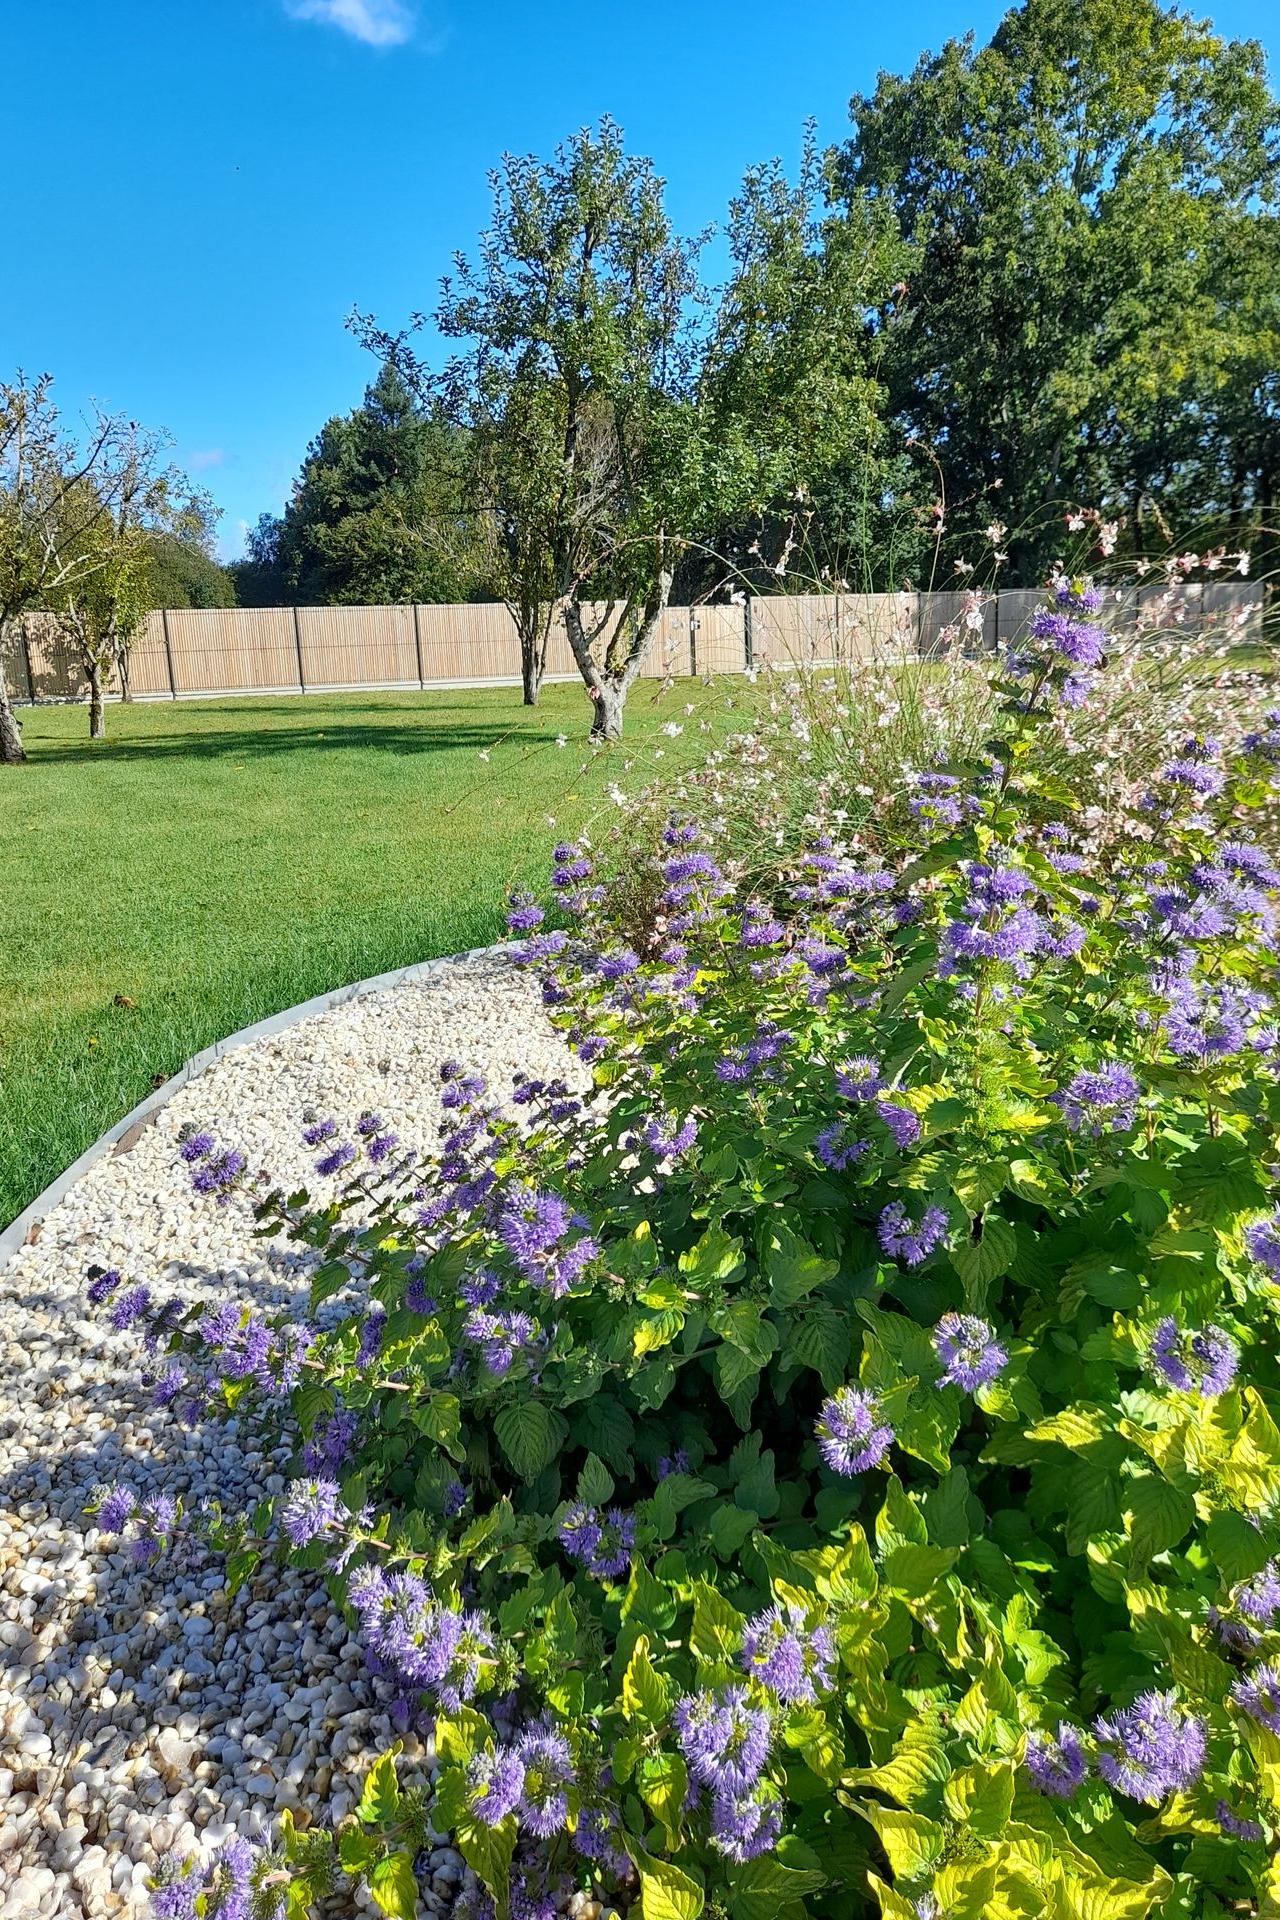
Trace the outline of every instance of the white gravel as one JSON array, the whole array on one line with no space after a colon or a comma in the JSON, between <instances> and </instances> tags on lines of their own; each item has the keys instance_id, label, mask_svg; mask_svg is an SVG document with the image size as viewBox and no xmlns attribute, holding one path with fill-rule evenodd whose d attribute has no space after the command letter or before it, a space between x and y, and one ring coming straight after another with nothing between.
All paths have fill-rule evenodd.
<instances>
[{"instance_id":1,"label":"white gravel","mask_svg":"<svg viewBox=\"0 0 1280 1920\"><path fill-rule=\"evenodd\" d=\"M547 1022L535 982L501 959L471 958L415 983L368 995L224 1057L181 1090L139 1138L92 1166L0 1275L0 1894L0 1920L147 1914L146 1877L165 1850L207 1852L232 1829L259 1838L286 1806L300 1819L340 1817L353 1803L365 1767L392 1734L357 1649L315 1578L266 1566L231 1600L214 1557L180 1570L137 1568L118 1542L98 1534L83 1510L95 1484L105 1480L238 1506L279 1487L279 1465L233 1424L189 1432L153 1406L138 1377L141 1337L115 1334L85 1307L85 1269L92 1261L192 1299L247 1297L262 1306L302 1295L309 1257L281 1240L254 1240L249 1202L239 1194L223 1209L195 1196L174 1144L178 1126L195 1121L279 1179L318 1186L299 1134L302 1108L349 1119L374 1106L410 1146L429 1149L438 1139L438 1064L452 1055L505 1092L515 1069L581 1081L581 1072ZM446 1910L463 1876L461 1859L443 1843L432 1855L424 1913Z\"/></svg>"}]
</instances>

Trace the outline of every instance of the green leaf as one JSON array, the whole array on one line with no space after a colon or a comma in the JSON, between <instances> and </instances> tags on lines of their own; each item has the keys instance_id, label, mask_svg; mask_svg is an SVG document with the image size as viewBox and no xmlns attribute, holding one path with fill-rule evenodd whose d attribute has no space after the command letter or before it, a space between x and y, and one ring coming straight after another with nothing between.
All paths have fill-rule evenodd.
<instances>
[{"instance_id":1,"label":"green leaf","mask_svg":"<svg viewBox=\"0 0 1280 1920\"><path fill-rule=\"evenodd\" d=\"M775 1481L775 1461L772 1451L766 1451L740 1476L734 1489L734 1502L737 1507L761 1519L770 1519L778 1513L780 1500Z\"/></svg>"},{"instance_id":2,"label":"green leaf","mask_svg":"<svg viewBox=\"0 0 1280 1920\"><path fill-rule=\"evenodd\" d=\"M723 1282L739 1271L746 1263L741 1240L729 1234L718 1224L709 1229L693 1246L679 1256L678 1267L695 1286L702 1287Z\"/></svg>"},{"instance_id":3,"label":"green leaf","mask_svg":"<svg viewBox=\"0 0 1280 1920\"><path fill-rule=\"evenodd\" d=\"M757 1523L755 1512L718 1503L712 1514L708 1529L712 1544L719 1558L732 1561Z\"/></svg>"},{"instance_id":4,"label":"green leaf","mask_svg":"<svg viewBox=\"0 0 1280 1920\"><path fill-rule=\"evenodd\" d=\"M791 1328L786 1351L798 1361L818 1374L828 1392L834 1392L847 1378L851 1355L851 1330L847 1315L825 1301L811 1304Z\"/></svg>"},{"instance_id":5,"label":"green leaf","mask_svg":"<svg viewBox=\"0 0 1280 1920\"><path fill-rule=\"evenodd\" d=\"M517 1836L517 1820L509 1814L499 1825L492 1827L471 1817L460 1821L455 1831L455 1839L464 1859L501 1904L507 1891L511 1861Z\"/></svg>"},{"instance_id":6,"label":"green leaf","mask_svg":"<svg viewBox=\"0 0 1280 1920\"><path fill-rule=\"evenodd\" d=\"M630 1849L639 1874L641 1891L640 1910L642 1920L697 1920L704 1910L705 1898L702 1887L688 1875L671 1863L655 1859L633 1840Z\"/></svg>"},{"instance_id":7,"label":"green leaf","mask_svg":"<svg viewBox=\"0 0 1280 1920\"><path fill-rule=\"evenodd\" d=\"M598 1508L606 1506L611 1499L615 1489L615 1481L602 1461L595 1453L590 1452L578 1476L577 1493L579 1501L590 1507Z\"/></svg>"},{"instance_id":8,"label":"green leaf","mask_svg":"<svg viewBox=\"0 0 1280 1920\"><path fill-rule=\"evenodd\" d=\"M415 1425L427 1436L437 1441L452 1458L462 1461L465 1457L465 1448L461 1442L461 1406L457 1396L447 1393L434 1393L413 1408L412 1417Z\"/></svg>"},{"instance_id":9,"label":"green leaf","mask_svg":"<svg viewBox=\"0 0 1280 1920\"><path fill-rule=\"evenodd\" d=\"M826 1876L819 1870L793 1868L782 1863L776 1856L764 1855L735 1870L730 1877L729 1900L733 1920L775 1920L781 1908L810 1894L819 1892L826 1882Z\"/></svg>"},{"instance_id":10,"label":"green leaf","mask_svg":"<svg viewBox=\"0 0 1280 1920\"><path fill-rule=\"evenodd\" d=\"M716 1588L705 1582L698 1582L694 1589L694 1619L689 1644L696 1658L707 1665L735 1661L742 1642L745 1619Z\"/></svg>"},{"instance_id":11,"label":"green leaf","mask_svg":"<svg viewBox=\"0 0 1280 1920\"><path fill-rule=\"evenodd\" d=\"M896 1879L910 1881L924 1877L940 1859L945 1847L945 1831L939 1824L918 1814L880 1806L870 1802L854 1803L855 1809L873 1826L879 1837Z\"/></svg>"},{"instance_id":12,"label":"green leaf","mask_svg":"<svg viewBox=\"0 0 1280 1920\"><path fill-rule=\"evenodd\" d=\"M1014 1788L1014 1772L1011 1766L989 1767L977 1765L963 1768L951 1776L945 1787L943 1797L948 1810L967 1831L982 1839L997 1838L1007 1825L1012 1807Z\"/></svg>"},{"instance_id":13,"label":"green leaf","mask_svg":"<svg viewBox=\"0 0 1280 1920\"><path fill-rule=\"evenodd\" d=\"M668 1682L653 1666L649 1656L650 1639L642 1634L636 1642L623 1678L622 1693L623 1712L628 1719L637 1721L649 1729L655 1729L665 1722L671 1703L671 1692Z\"/></svg>"},{"instance_id":14,"label":"green leaf","mask_svg":"<svg viewBox=\"0 0 1280 1920\"><path fill-rule=\"evenodd\" d=\"M494 1430L503 1450L515 1471L526 1481L532 1481L557 1456L568 1433L567 1424L560 1414L537 1401L518 1401L502 1407L494 1417Z\"/></svg>"},{"instance_id":15,"label":"green leaf","mask_svg":"<svg viewBox=\"0 0 1280 1920\"><path fill-rule=\"evenodd\" d=\"M980 1238L955 1248L950 1253L951 1262L965 1285L966 1306L972 1308L984 1305L991 1282L1007 1272L1016 1252L1017 1242L1012 1226L998 1215L987 1214L983 1220Z\"/></svg>"},{"instance_id":16,"label":"green leaf","mask_svg":"<svg viewBox=\"0 0 1280 1920\"><path fill-rule=\"evenodd\" d=\"M822 1257L808 1242L783 1224L774 1228L762 1259L762 1269L768 1281L773 1304L780 1308L789 1308L834 1277L839 1270L839 1261Z\"/></svg>"},{"instance_id":17,"label":"green leaf","mask_svg":"<svg viewBox=\"0 0 1280 1920\"><path fill-rule=\"evenodd\" d=\"M689 1787L687 1766L681 1754L666 1752L648 1754L639 1765L637 1781L644 1802L660 1821L666 1831L669 1846L675 1847L685 1810Z\"/></svg>"},{"instance_id":18,"label":"green leaf","mask_svg":"<svg viewBox=\"0 0 1280 1920\"><path fill-rule=\"evenodd\" d=\"M373 1897L379 1908L394 1920L416 1920L419 1909L419 1893L411 1855L400 1850L379 1862L368 1876L368 1883Z\"/></svg>"},{"instance_id":19,"label":"green leaf","mask_svg":"<svg viewBox=\"0 0 1280 1920\"><path fill-rule=\"evenodd\" d=\"M576 1418L576 1427L584 1445L599 1455L616 1472L625 1474L631 1466L630 1451L635 1435L634 1421L624 1407L610 1394L597 1394L585 1403Z\"/></svg>"},{"instance_id":20,"label":"green leaf","mask_svg":"<svg viewBox=\"0 0 1280 1920\"><path fill-rule=\"evenodd\" d=\"M355 1810L358 1818L364 1823L385 1826L392 1824L397 1816L400 1804L400 1794L395 1771L395 1759L401 1749L398 1742L379 1757L365 1778L361 1798Z\"/></svg>"},{"instance_id":21,"label":"green leaf","mask_svg":"<svg viewBox=\"0 0 1280 1920\"><path fill-rule=\"evenodd\" d=\"M937 1583L951 1568L958 1556L959 1549L908 1543L895 1546L884 1557L882 1563L882 1579L886 1587L908 1598L923 1598L932 1592Z\"/></svg>"}]
</instances>

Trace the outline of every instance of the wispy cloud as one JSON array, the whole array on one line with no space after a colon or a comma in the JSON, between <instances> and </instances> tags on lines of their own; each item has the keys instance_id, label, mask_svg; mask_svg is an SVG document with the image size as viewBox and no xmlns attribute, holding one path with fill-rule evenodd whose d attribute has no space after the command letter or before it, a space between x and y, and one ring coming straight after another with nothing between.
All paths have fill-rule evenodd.
<instances>
[{"instance_id":1,"label":"wispy cloud","mask_svg":"<svg viewBox=\"0 0 1280 1920\"><path fill-rule=\"evenodd\" d=\"M389 47L404 44L413 37L417 23L414 9L404 0L284 0L285 10L291 18L331 25L365 44L376 47Z\"/></svg>"},{"instance_id":2,"label":"wispy cloud","mask_svg":"<svg viewBox=\"0 0 1280 1920\"><path fill-rule=\"evenodd\" d=\"M186 464L194 471L203 471L223 465L227 457L225 450L220 447L191 453Z\"/></svg>"}]
</instances>

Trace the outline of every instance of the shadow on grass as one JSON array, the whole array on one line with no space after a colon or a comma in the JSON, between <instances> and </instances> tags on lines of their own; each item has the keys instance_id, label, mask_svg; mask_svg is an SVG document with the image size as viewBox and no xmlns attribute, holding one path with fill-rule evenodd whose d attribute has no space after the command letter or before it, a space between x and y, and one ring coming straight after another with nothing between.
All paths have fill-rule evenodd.
<instances>
[{"instance_id":1,"label":"shadow on grass","mask_svg":"<svg viewBox=\"0 0 1280 1920\"><path fill-rule=\"evenodd\" d=\"M87 739L32 739L29 752L33 765L185 759L268 759L304 750L330 752L373 750L404 755L485 749L510 733L526 746L553 745L563 730L548 719L530 725L521 717L526 710L495 711L490 722L456 719L438 709L366 707L353 710L345 704L341 712L314 710L309 720L282 708L255 709L254 715L235 716L235 724L176 727L137 737L118 737L95 743ZM275 724L275 715L287 716L290 724ZM581 744L586 745L585 726Z\"/></svg>"}]
</instances>

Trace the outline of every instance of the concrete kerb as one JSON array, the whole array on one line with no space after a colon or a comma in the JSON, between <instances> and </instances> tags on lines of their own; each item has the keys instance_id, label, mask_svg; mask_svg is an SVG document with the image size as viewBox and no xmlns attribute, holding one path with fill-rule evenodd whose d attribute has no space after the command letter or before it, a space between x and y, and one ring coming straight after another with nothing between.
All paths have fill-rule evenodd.
<instances>
[{"instance_id":1,"label":"concrete kerb","mask_svg":"<svg viewBox=\"0 0 1280 1920\"><path fill-rule=\"evenodd\" d=\"M244 1028L210 1045L185 1062L178 1072L125 1115L57 1177L18 1217L0 1232L0 1269L4 1268L18 1249L34 1240L45 1218L93 1164L115 1151L127 1151L177 1092L229 1051L265 1040L303 1021L370 994L421 981L455 964L494 957L507 951L502 946L490 946L428 960L368 978L309 999Z\"/></svg>"}]
</instances>

